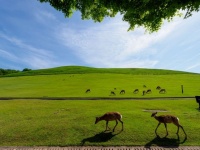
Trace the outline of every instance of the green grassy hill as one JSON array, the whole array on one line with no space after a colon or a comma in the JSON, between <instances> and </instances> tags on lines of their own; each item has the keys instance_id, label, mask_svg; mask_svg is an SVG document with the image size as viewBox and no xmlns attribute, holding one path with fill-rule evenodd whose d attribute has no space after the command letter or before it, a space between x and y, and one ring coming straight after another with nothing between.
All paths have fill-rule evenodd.
<instances>
[{"instance_id":1,"label":"green grassy hill","mask_svg":"<svg viewBox=\"0 0 200 150\"><path fill-rule=\"evenodd\" d=\"M168 70L150 69L118 68L95 68L76 66L69 66L65 67L60 67L47 69L35 70L25 72L21 72L16 74L10 74L9 77L4 77L0 78L0 93L1 97L137 97L189 97L194 96L200 94L200 75L186 72ZM160 86L168 91L164 94L160 94L159 90L155 90L157 86ZM148 94L142 95L142 90L152 89L152 92ZM139 89L139 92L136 94L132 93L135 89ZM120 94L121 89L127 92L124 94ZM116 95L110 95L111 91L115 91ZM85 93L86 89L91 89L91 92ZM183 94L181 87L183 85L184 89ZM146 84L146 88L142 87Z\"/></svg>"},{"instance_id":2,"label":"green grassy hill","mask_svg":"<svg viewBox=\"0 0 200 150\"><path fill-rule=\"evenodd\" d=\"M9 76L0 77L0 99L7 98L12 98L16 100L0 100L0 124L2 125L0 135L0 146L83 146L127 146L144 145L148 147L157 145L160 146L173 146L177 147L180 145L199 145L200 136L197 131L200 127L198 105L195 100L194 95L200 95L200 74L191 73L178 71L153 69L139 69L129 68L125 69L115 68L95 68L75 66L69 66L65 67L61 67L46 69L28 71L10 74ZM169 136L165 137L166 132L163 124L159 127L158 132L160 137L156 137L154 132L158 122L154 118L150 117L153 111L160 111L159 115L167 113L178 116L188 136L187 140L180 129L180 139L176 134L177 127L173 125L168 125ZM123 115L124 131L120 132L121 124L118 125L115 132L101 132L105 130L105 122L102 121L95 125L95 117L99 116L108 111L118 111ZM66 101L60 100L53 101L47 100L38 100L38 98L43 98L47 99L54 98L64 98L66 97L72 97L76 100L70 100ZM156 100L127 100L127 98L156 98ZM166 93L160 94L156 88L157 86L166 89ZM142 95L142 90L152 89L152 93ZM116 122L110 122L109 125L112 129ZM104 100L87 100L94 98L104 98ZM139 93L133 93L134 89L139 89ZM125 94L120 94L120 90L125 90ZM109 95L112 90L117 95ZM88 88L92 92L85 93ZM123 100L115 100L115 98L123 98ZM184 100L183 97L193 97ZM24 98L30 98L33 100L24 100ZM177 99L168 97L180 97ZM183 92L181 88L183 86Z\"/></svg>"},{"instance_id":3,"label":"green grassy hill","mask_svg":"<svg viewBox=\"0 0 200 150\"><path fill-rule=\"evenodd\" d=\"M46 75L65 74L79 74L98 73L106 73L121 74L125 74L144 75L158 75L177 74L192 74L194 73L179 71L171 70L157 69L153 69L135 68L96 68L81 66L64 66L60 67L52 68L45 69L33 70L21 72L9 74L3 77L23 76L42 75Z\"/></svg>"}]
</instances>

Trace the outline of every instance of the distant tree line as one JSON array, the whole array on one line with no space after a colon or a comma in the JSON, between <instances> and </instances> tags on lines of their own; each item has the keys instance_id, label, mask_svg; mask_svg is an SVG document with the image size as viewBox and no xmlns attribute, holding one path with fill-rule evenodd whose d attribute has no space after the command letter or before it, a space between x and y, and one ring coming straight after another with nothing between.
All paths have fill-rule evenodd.
<instances>
[{"instance_id":1,"label":"distant tree line","mask_svg":"<svg viewBox=\"0 0 200 150\"><path fill-rule=\"evenodd\" d=\"M9 74L21 72L21 71L17 70L11 69L4 69L0 68L0 76L1 76ZM23 72L28 71L29 71L32 69L24 68L22 71Z\"/></svg>"}]
</instances>

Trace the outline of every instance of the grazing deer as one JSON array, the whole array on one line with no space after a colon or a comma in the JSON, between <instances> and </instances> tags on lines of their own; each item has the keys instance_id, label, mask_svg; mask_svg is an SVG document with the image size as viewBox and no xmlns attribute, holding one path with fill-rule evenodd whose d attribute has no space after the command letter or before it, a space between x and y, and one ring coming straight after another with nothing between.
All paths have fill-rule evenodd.
<instances>
[{"instance_id":1,"label":"grazing deer","mask_svg":"<svg viewBox=\"0 0 200 150\"><path fill-rule=\"evenodd\" d=\"M146 92L147 94L152 93L151 89L148 89Z\"/></svg>"},{"instance_id":2,"label":"grazing deer","mask_svg":"<svg viewBox=\"0 0 200 150\"><path fill-rule=\"evenodd\" d=\"M122 130L123 132L123 128L122 115L118 112L108 112L106 113L102 116L100 117L96 117L95 125L96 124L100 121L103 120L107 121L106 122L106 130L104 131L107 131L109 127L108 126L108 122L110 121L114 121L115 120L116 121L116 125L114 126L113 131L113 133L118 123L118 121L120 121L122 125Z\"/></svg>"},{"instance_id":3,"label":"grazing deer","mask_svg":"<svg viewBox=\"0 0 200 150\"><path fill-rule=\"evenodd\" d=\"M85 93L91 92L90 91L90 89L87 89Z\"/></svg>"},{"instance_id":4,"label":"grazing deer","mask_svg":"<svg viewBox=\"0 0 200 150\"><path fill-rule=\"evenodd\" d=\"M166 90L164 89L162 89L158 92L161 93L166 93Z\"/></svg>"},{"instance_id":5,"label":"grazing deer","mask_svg":"<svg viewBox=\"0 0 200 150\"><path fill-rule=\"evenodd\" d=\"M159 90L162 88L159 86L158 85L156 89Z\"/></svg>"},{"instance_id":6,"label":"grazing deer","mask_svg":"<svg viewBox=\"0 0 200 150\"><path fill-rule=\"evenodd\" d=\"M139 89L136 89L132 92L135 94L137 94L139 91Z\"/></svg>"},{"instance_id":7,"label":"grazing deer","mask_svg":"<svg viewBox=\"0 0 200 150\"><path fill-rule=\"evenodd\" d=\"M125 90L121 90L120 93L121 94L125 94Z\"/></svg>"},{"instance_id":8,"label":"grazing deer","mask_svg":"<svg viewBox=\"0 0 200 150\"><path fill-rule=\"evenodd\" d=\"M181 127L186 136L187 138L187 136L183 128L179 123L179 121L178 117L170 115L166 115L156 116L157 112L153 112L155 113L152 113L151 117L153 117L159 122L155 130L156 136L157 134L157 129L161 123L164 123L166 130L166 134L167 132L166 137L168 135L167 124L168 123L172 123L178 127L176 135L177 134L179 133L179 127Z\"/></svg>"},{"instance_id":9,"label":"grazing deer","mask_svg":"<svg viewBox=\"0 0 200 150\"><path fill-rule=\"evenodd\" d=\"M116 95L114 91L112 91L111 90L110 95Z\"/></svg>"}]
</instances>

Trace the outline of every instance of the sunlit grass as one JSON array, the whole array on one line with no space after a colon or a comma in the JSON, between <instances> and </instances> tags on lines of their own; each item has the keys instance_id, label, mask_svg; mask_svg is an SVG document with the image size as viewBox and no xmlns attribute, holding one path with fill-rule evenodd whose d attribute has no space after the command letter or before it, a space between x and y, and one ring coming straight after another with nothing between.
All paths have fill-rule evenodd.
<instances>
[{"instance_id":1,"label":"sunlit grass","mask_svg":"<svg viewBox=\"0 0 200 150\"><path fill-rule=\"evenodd\" d=\"M106 73L111 74L123 74L142 75L161 75L180 74L195 74L193 73L181 71L172 70L156 69L138 68L96 68L84 66L62 66L60 67L50 68L44 69L32 70L28 71L24 71L16 73L9 74L3 76L11 77L22 76L26 76L45 75L50 75L67 74L71 75L76 74L88 74L93 73L98 74L102 74Z\"/></svg>"},{"instance_id":2,"label":"sunlit grass","mask_svg":"<svg viewBox=\"0 0 200 150\"><path fill-rule=\"evenodd\" d=\"M12 146L16 145L25 146L41 145L50 146L91 145L115 146L118 145L124 146L139 145L176 145L199 145L200 137L198 133L200 126L198 106L194 98L185 100L181 99L177 100L162 99L154 100L84 100L55 101L37 100L16 100L0 101L0 146ZM45 70L39 70L28 72L24 72L22 76L10 75L14 77L4 77L0 78L0 97L28 97L32 98L39 97L112 97L146 98L159 97L193 97L200 94L200 78L199 74L193 74L175 71L138 69L113 69L77 67L61 67ZM164 125L161 125L158 130L160 138L156 137L154 131L158 123L155 119L150 117L153 110L164 110L168 112L159 112L158 114L170 113L179 117L180 121L189 137L186 140L182 131L180 129L180 138L178 141L176 133L177 128L173 125L168 125L169 135L166 139ZM121 124L119 123L114 133L110 132L102 133L105 129L105 121L94 124L95 117L103 115L106 111L119 111L123 115L124 127L124 131L120 133ZM158 85L167 90L166 94L160 94L156 88ZM151 89L153 93L142 96L142 90ZM137 87L141 91L137 94L132 93ZM109 126L114 128L115 122L110 122ZM116 96L110 96L111 91L115 92ZM119 94L121 90L126 90L125 94ZM92 92L85 93L86 89L90 89ZM183 94L181 87L183 84L184 89ZM147 86L145 89L143 85Z\"/></svg>"},{"instance_id":3,"label":"sunlit grass","mask_svg":"<svg viewBox=\"0 0 200 150\"><path fill-rule=\"evenodd\" d=\"M0 78L0 96L3 97L66 97L111 97L109 92L113 91L116 93L116 97L171 97L169 96L175 97L180 96L178 97L190 96L194 97L200 93L200 87L199 89L200 81L200 75L188 74L166 75L142 75L120 74L80 74L68 75L61 74L63 75L52 75L32 76L14 77ZM158 85L167 90L166 94L160 94L156 88ZM152 89L152 93L142 96L142 90ZM139 93L135 94L132 92L136 89L139 89ZM127 92L124 94L119 94L121 90L125 90ZM86 89L91 89L91 92L85 93ZM184 89L183 94L181 88L182 84ZM143 88L143 84L147 86L147 88Z\"/></svg>"},{"instance_id":4,"label":"sunlit grass","mask_svg":"<svg viewBox=\"0 0 200 150\"><path fill-rule=\"evenodd\" d=\"M126 146L137 145L199 145L200 138L199 134L200 124L200 120L198 106L194 99L188 100L183 100L178 100L123 100L119 101L113 100L90 100L58 101L28 100L0 101L0 122L1 126L0 135L0 146L12 146L16 145L25 146L41 145L50 146L89 145L104 145L102 146L118 145ZM172 114L178 116L188 136L188 138L184 142L185 136L180 128L180 138L178 141L176 133L177 127L172 124L168 124L169 136L164 138L166 132L163 124L158 129L158 134L160 135L160 139L156 137L154 131L158 123L155 119L150 117L151 113L150 110L165 110L168 112L160 112L157 114ZM96 116L100 116L109 111L118 111L123 115L124 131L120 132L121 128L121 124L119 123L114 133L110 132L102 133L105 129L105 121L102 121L95 125L94 122ZM110 122L109 124L110 128L114 128L115 122Z\"/></svg>"}]
</instances>

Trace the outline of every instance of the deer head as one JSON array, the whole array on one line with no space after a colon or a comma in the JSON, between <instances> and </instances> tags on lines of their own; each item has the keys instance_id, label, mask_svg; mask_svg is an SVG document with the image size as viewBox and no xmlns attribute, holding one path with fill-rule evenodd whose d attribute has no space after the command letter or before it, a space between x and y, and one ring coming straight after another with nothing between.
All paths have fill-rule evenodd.
<instances>
[{"instance_id":1,"label":"deer head","mask_svg":"<svg viewBox=\"0 0 200 150\"><path fill-rule=\"evenodd\" d=\"M155 113L152 113L151 117L155 117L157 113L158 112L153 112Z\"/></svg>"},{"instance_id":2,"label":"deer head","mask_svg":"<svg viewBox=\"0 0 200 150\"><path fill-rule=\"evenodd\" d=\"M96 124L100 121L100 117L96 117L96 119L95 124Z\"/></svg>"}]
</instances>

